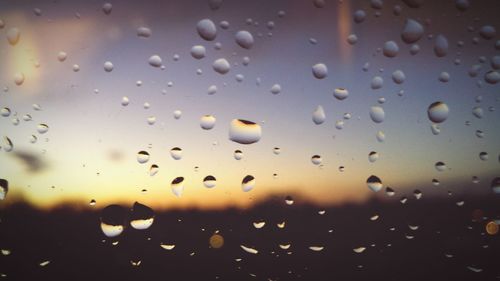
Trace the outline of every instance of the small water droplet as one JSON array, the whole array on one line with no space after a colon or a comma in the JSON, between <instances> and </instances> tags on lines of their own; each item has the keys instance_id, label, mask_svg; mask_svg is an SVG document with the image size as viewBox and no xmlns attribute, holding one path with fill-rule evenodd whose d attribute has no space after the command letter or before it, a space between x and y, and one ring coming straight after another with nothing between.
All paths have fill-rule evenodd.
<instances>
[{"instance_id":1,"label":"small water droplet","mask_svg":"<svg viewBox=\"0 0 500 281\"><path fill-rule=\"evenodd\" d=\"M228 61L224 58L219 58L213 62L212 66L214 70L215 71L220 74L225 74L229 72L230 70L230 65Z\"/></svg>"},{"instance_id":2,"label":"small water droplet","mask_svg":"<svg viewBox=\"0 0 500 281\"><path fill-rule=\"evenodd\" d=\"M447 170L447 168L444 162L438 161L440 162L436 162L435 165L436 170L442 172Z\"/></svg>"},{"instance_id":3,"label":"small water droplet","mask_svg":"<svg viewBox=\"0 0 500 281\"><path fill-rule=\"evenodd\" d=\"M279 94L281 92L281 88L280 84L275 84L271 87L270 92L273 94Z\"/></svg>"},{"instance_id":4,"label":"small water droplet","mask_svg":"<svg viewBox=\"0 0 500 281\"><path fill-rule=\"evenodd\" d=\"M347 98L349 94L348 90L344 88L336 88L333 94L335 98L339 100L343 100Z\"/></svg>"},{"instance_id":5,"label":"small water droplet","mask_svg":"<svg viewBox=\"0 0 500 281\"><path fill-rule=\"evenodd\" d=\"M376 152L375 151L371 151L368 156L369 162L373 163L378 160L379 156L380 155Z\"/></svg>"},{"instance_id":6,"label":"small water droplet","mask_svg":"<svg viewBox=\"0 0 500 281\"><path fill-rule=\"evenodd\" d=\"M144 230L150 228L154 221L154 214L153 210L149 207L140 203L136 202L135 202L132 208L131 213L131 218L130 225L135 229L140 230Z\"/></svg>"},{"instance_id":7,"label":"small water droplet","mask_svg":"<svg viewBox=\"0 0 500 281\"><path fill-rule=\"evenodd\" d=\"M449 113L449 109L447 105L444 103L439 101L433 103L429 106L427 111L429 120L435 123L441 123L445 121L448 117Z\"/></svg>"},{"instance_id":8,"label":"small water droplet","mask_svg":"<svg viewBox=\"0 0 500 281\"><path fill-rule=\"evenodd\" d=\"M397 70L392 73L392 80L397 84L401 84L405 82L406 77L403 71L399 70Z\"/></svg>"},{"instance_id":9,"label":"small water droplet","mask_svg":"<svg viewBox=\"0 0 500 281\"><path fill-rule=\"evenodd\" d=\"M229 140L242 144L250 144L255 143L259 141L262 135L262 131L260 125L253 122L241 119L233 119L230 124L229 135Z\"/></svg>"},{"instance_id":10,"label":"small water droplet","mask_svg":"<svg viewBox=\"0 0 500 281\"><path fill-rule=\"evenodd\" d=\"M20 30L14 26L7 31L7 39L10 45L15 46L19 41L21 34Z\"/></svg>"},{"instance_id":11,"label":"small water droplet","mask_svg":"<svg viewBox=\"0 0 500 281\"><path fill-rule=\"evenodd\" d=\"M411 19L407 19L405 23L405 25L401 34L401 38L405 43L410 44L417 42L422 37L424 33L424 29L422 25L420 23L415 20Z\"/></svg>"},{"instance_id":12,"label":"small water droplet","mask_svg":"<svg viewBox=\"0 0 500 281\"><path fill-rule=\"evenodd\" d=\"M176 177L171 183L171 189L174 195L178 197L181 197L184 189L184 177Z\"/></svg>"},{"instance_id":13,"label":"small water droplet","mask_svg":"<svg viewBox=\"0 0 500 281\"><path fill-rule=\"evenodd\" d=\"M9 190L8 181L4 179L0 179L0 200L5 200L6 197Z\"/></svg>"},{"instance_id":14,"label":"small water droplet","mask_svg":"<svg viewBox=\"0 0 500 281\"><path fill-rule=\"evenodd\" d=\"M372 78L371 83L371 89L376 90L382 88L383 86L384 81L382 77L378 76L376 76Z\"/></svg>"},{"instance_id":15,"label":"small water droplet","mask_svg":"<svg viewBox=\"0 0 500 281\"><path fill-rule=\"evenodd\" d=\"M373 192L377 192L382 189L383 185L382 186L382 181L377 176L373 175L371 175L367 180L366 182L369 189L373 191Z\"/></svg>"},{"instance_id":16,"label":"small water droplet","mask_svg":"<svg viewBox=\"0 0 500 281\"><path fill-rule=\"evenodd\" d=\"M107 60L104 64L104 69L106 72L110 72L113 71L114 67L112 62L108 61Z\"/></svg>"},{"instance_id":17,"label":"small water droplet","mask_svg":"<svg viewBox=\"0 0 500 281\"><path fill-rule=\"evenodd\" d=\"M446 37L440 34L437 36L436 37L434 45L434 52L437 57L443 57L447 55L449 46L448 43L448 41Z\"/></svg>"},{"instance_id":18,"label":"small water droplet","mask_svg":"<svg viewBox=\"0 0 500 281\"><path fill-rule=\"evenodd\" d=\"M214 176L210 175L206 176L203 180L203 183L206 188L212 188L216 186L216 178Z\"/></svg>"},{"instance_id":19,"label":"small water droplet","mask_svg":"<svg viewBox=\"0 0 500 281\"><path fill-rule=\"evenodd\" d=\"M312 119L315 124L318 125L322 124L326 119L326 116L323 108L320 104L315 110L312 115Z\"/></svg>"},{"instance_id":20,"label":"small water droplet","mask_svg":"<svg viewBox=\"0 0 500 281\"><path fill-rule=\"evenodd\" d=\"M384 121L385 117L385 113L382 107L378 106L372 106L370 110L370 117L374 123L381 123Z\"/></svg>"},{"instance_id":21,"label":"small water droplet","mask_svg":"<svg viewBox=\"0 0 500 281\"><path fill-rule=\"evenodd\" d=\"M245 192L247 192L253 189L255 185L255 179L253 176L249 175L248 175L243 178L241 186L242 186L242 190Z\"/></svg>"},{"instance_id":22,"label":"small water droplet","mask_svg":"<svg viewBox=\"0 0 500 281\"><path fill-rule=\"evenodd\" d=\"M393 57L397 56L397 55L399 51L399 47L396 42L392 41L386 41L383 47L383 52L384 56L392 58Z\"/></svg>"},{"instance_id":23,"label":"small water droplet","mask_svg":"<svg viewBox=\"0 0 500 281\"><path fill-rule=\"evenodd\" d=\"M2 108L0 111L0 115L3 117L9 117L11 113L11 112L10 108L6 107Z\"/></svg>"},{"instance_id":24,"label":"small water droplet","mask_svg":"<svg viewBox=\"0 0 500 281\"><path fill-rule=\"evenodd\" d=\"M23 84L25 80L25 77L23 73L21 72L19 72L14 75L14 81L17 86L19 86Z\"/></svg>"},{"instance_id":25,"label":"small water droplet","mask_svg":"<svg viewBox=\"0 0 500 281\"><path fill-rule=\"evenodd\" d=\"M44 133L48 132L49 129L48 125L42 123L43 124L39 124L37 127L37 129L38 133L42 134L46 134Z\"/></svg>"},{"instance_id":26,"label":"small water droplet","mask_svg":"<svg viewBox=\"0 0 500 281\"><path fill-rule=\"evenodd\" d=\"M240 30L242 31L238 31L235 35L235 38L236 42L239 46L243 48L248 49L252 48L252 47L254 43L254 39L251 33L245 30Z\"/></svg>"},{"instance_id":27,"label":"small water droplet","mask_svg":"<svg viewBox=\"0 0 500 281\"><path fill-rule=\"evenodd\" d=\"M322 163L322 157L319 155L314 155L311 157L311 161L314 165L318 165Z\"/></svg>"},{"instance_id":28,"label":"small water droplet","mask_svg":"<svg viewBox=\"0 0 500 281\"><path fill-rule=\"evenodd\" d=\"M156 67L161 67L162 65L162 60L160 56L158 55L152 55L148 60L148 62L151 66Z\"/></svg>"},{"instance_id":29,"label":"small water droplet","mask_svg":"<svg viewBox=\"0 0 500 281\"><path fill-rule=\"evenodd\" d=\"M149 153L145 151L139 151L137 155L137 161L141 164L143 164L149 161L150 157Z\"/></svg>"},{"instance_id":30,"label":"small water droplet","mask_svg":"<svg viewBox=\"0 0 500 281\"><path fill-rule=\"evenodd\" d=\"M312 72L315 78L320 79L324 79L328 74L328 69L326 65L322 63L317 63L319 64L315 64L312 68Z\"/></svg>"},{"instance_id":31,"label":"small water droplet","mask_svg":"<svg viewBox=\"0 0 500 281\"><path fill-rule=\"evenodd\" d=\"M102 12L103 10L104 14L109 15L112 11L112 4L110 3L104 3L102 7Z\"/></svg>"},{"instance_id":32,"label":"small water droplet","mask_svg":"<svg viewBox=\"0 0 500 281\"><path fill-rule=\"evenodd\" d=\"M140 37L145 38L149 38L152 34L152 32L150 28L146 27L141 27L137 28L137 36Z\"/></svg>"},{"instance_id":33,"label":"small water droplet","mask_svg":"<svg viewBox=\"0 0 500 281\"><path fill-rule=\"evenodd\" d=\"M198 22L196 26L197 31L199 35L199 36L208 41L211 41L215 39L217 35L217 29L215 25L212 20L208 19L203 19Z\"/></svg>"},{"instance_id":34,"label":"small water droplet","mask_svg":"<svg viewBox=\"0 0 500 281\"><path fill-rule=\"evenodd\" d=\"M242 245L239 246L246 252L252 254L258 254L258 250L257 250L254 248L249 247Z\"/></svg>"},{"instance_id":35,"label":"small water droplet","mask_svg":"<svg viewBox=\"0 0 500 281\"><path fill-rule=\"evenodd\" d=\"M237 160L241 160L243 157L243 152L240 150L235 150L233 154L234 158Z\"/></svg>"},{"instance_id":36,"label":"small water droplet","mask_svg":"<svg viewBox=\"0 0 500 281\"><path fill-rule=\"evenodd\" d=\"M180 160L182 157L182 149L178 147L175 147L171 149L170 152L171 157L175 160Z\"/></svg>"}]
</instances>

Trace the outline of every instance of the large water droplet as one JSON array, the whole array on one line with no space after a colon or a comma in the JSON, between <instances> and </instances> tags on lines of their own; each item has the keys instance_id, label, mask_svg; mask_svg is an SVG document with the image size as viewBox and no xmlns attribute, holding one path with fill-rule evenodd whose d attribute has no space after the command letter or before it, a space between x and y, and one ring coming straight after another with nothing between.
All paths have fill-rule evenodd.
<instances>
[{"instance_id":1,"label":"large water droplet","mask_svg":"<svg viewBox=\"0 0 500 281\"><path fill-rule=\"evenodd\" d=\"M42 134L46 134L44 133L48 132L49 129L48 125L42 123L43 124L39 124L37 127L37 129L38 133Z\"/></svg>"},{"instance_id":2,"label":"large water droplet","mask_svg":"<svg viewBox=\"0 0 500 281\"><path fill-rule=\"evenodd\" d=\"M443 57L447 55L449 46L448 41L446 37L440 34L437 36L436 37L434 45L434 52L437 57Z\"/></svg>"},{"instance_id":3,"label":"large water droplet","mask_svg":"<svg viewBox=\"0 0 500 281\"><path fill-rule=\"evenodd\" d=\"M205 115L200 118L200 124L201 128L205 130L209 130L213 128L214 127L216 122L216 118L214 116L210 115Z\"/></svg>"},{"instance_id":4,"label":"large water droplet","mask_svg":"<svg viewBox=\"0 0 500 281\"><path fill-rule=\"evenodd\" d=\"M154 221L154 214L153 210L149 207L145 205L135 202L132 208L131 213L131 218L130 225L135 229L140 230L144 230L150 228Z\"/></svg>"},{"instance_id":5,"label":"large water droplet","mask_svg":"<svg viewBox=\"0 0 500 281\"><path fill-rule=\"evenodd\" d=\"M149 161L150 157L149 153L145 151L139 151L137 155L137 161L141 164L143 164Z\"/></svg>"},{"instance_id":6,"label":"large water droplet","mask_svg":"<svg viewBox=\"0 0 500 281\"><path fill-rule=\"evenodd\" d=\"M229 72L230 70L230 65L228 61L224 58L219 58L213 62L212 66L214 70L215 71L220 74L225 74Z\"/></svg>"},{"instance_id":7,"label":"large water droplet","mask_svg":"<svg viewBox=\"0 0 500 281\"><path fill-rule=\"evenodd\" d=\"M182 149L178 147L175 147L171 149L170 152L171 157L175 160L180 160L182 157Z\"/></svg>"},{"instance_id":8,"label":"large water droplet","mask_svg":"<svg viewBox=\"0 0 500 281\"><path fill-rule=\"evenodd\" d=\"M210 175L206 176L203 180L203 183L206 188L212 188L216 186L216 178L214 176Z\"/></svg>"},{"instance_id":9,"label":"large water droplet","mask_svg":"<svg viewBox=\"0 0 500 281\"><path fill-rule=\"evenodd\" d=\"M19 42L20 36L21 34L19 29L15 27L11 28L7 31L7 39L10 45L14 46L15 45Z\"/></svg>"},{"instance_id":10,"label":"large water droplet","mask_svg":"<svg viewBox=\"0 0 500 281\"><path fill-rule=\"evenodd\" d=\"M401 34L401 37L404 42L408 44L411 44L416 42L422 37L424 33L424 29L422 25L418 22L415 20L411 19L407 19L405 25Z\"/></svg>"},{"instance_id":11,"label":"large water droplet","mask_svg":"<svg viewBox=\"0 0 500 281\"><path fill-rule=\"evenodd\" d=\"M200 45L196 45L192 47L190 52L192 57L196 59L200 59L204 58L206 54L206 50L204 46Z\"/></svg>"},{"instance_id":12,"label":"large water droplet","mask_svg":"<svg viewBox=\"0 0 500 281\"><path fill-rule=\"evenodd\" d=\"M322 124L326 119L326 116L323 108L320 104L315 110L312 115L312 119L315 124L318 125Z\"/></svg>"},{"instance_id":13,"label":"large water droplet","mask_svg":"<svg viewBox=\"0 0 500 281\"><path fill-rule=\"evenodd\" d=\"M393 57L397 56L397 55L399 51L399 47L396 42L392 41L386 41L383 47L383 52L384 56L392 58Z\"/></svg>"},{"instance_id":14,"label":"large water droplet","mask_svg":"<svg viewBox=\"0 0 500 281\"><path fill-rule=\"evenodd\" d=\"M369 163L370 162L372 163L377 161L379 157L379 154L376 152L375 151L371 151L368 156Z\"/></svg>"},{"instance_id":15,"label":"large water droplet","mask_svg":"<svg viewBox=\"0 0 500 281\"><path fill-rule=\"evenodd\" d=\"M343 88L336 88L333 94L335 98L339 100L343 100L347 98L349 94L348 90Z\"/></svg>"},{"instance_id":16,"label":"large water droplet","mask_svg":"<svg viewBox=\"0 0 500 281\"><path fill-rule=\"evenodd\" d=\"M199 35L199 36L208 41L211 41L215 39L217 34L217 30L216 26L211 19L203 19L198 22L196 28Z\"/></svg>"},{"instance_id":17,"label":"large water droplet","mask_svg":"<svg viewBox=\"0 0 500 281\"><path fill-rule=\"evenodd\" d=\"M236 43L243 48L248 49L252 48L252 47L254 43L254 39L251 33L247 31L243 30L242 31L238 31L235 36Z\"/></svg>"},{"instance_id":18,"label":"large water droplet","mask_svg":"<svg viewBox=\"0 0 500 281\"><path fill-rule=\"evenodd\" d=\"M250 144L255 143L259 141L262 135L261 126L251 121L240 119L233 119L230 124L229 133L229 140L242 144Z\"/></svg>"},{"instance_id":19,"label":"large water droplet","mask_svg":"<svg viewBox=\"0 0 500 281\"><path fill-rule=\"evenodd\" d=\"M184 189L184 177L176 177L171 183L171 189L174 195L178 197L181 197Z\"/></svg>"},{"instance_id":20,"label":"large water droplet","mask_svg":"<svg viewBox=\"0 0 500 281\"><path fill-rule=\"evenodd\" d=\"M102 7L102 12L103 10L104 14L109 15L112 11L112 4L110 3L104 3Z\"/></svg>"},{"instance_id":21,"label":"large water droplet","mask_svg":"<svg viewBox=\"0 0 500 281\"><path fill-rule=\"evenodd\" d=\"M369 189L375 192L377 192L382 189L383 185L382 186L382 181L377 176L373 175L371 175L367 180L366 182Z\"/></svg>"},{"instance_id":22,"label":"large water droplet","mask_svg":"<svg viewBox=\"0 0 500 281\"><path fill-rule=\"evenodd\" d=\"M100 226L103 233L108 237L115 237L119 235L123 232L126 214L126 212L124 208L118 205L109 205L103 209L101 215L101 219L100 217L101 222Z\"/></svg>"},{"instance_id":23,"label":"large water droplet","mask_svg":"<svg viewBox=\"0 0 500 281\"><path fill-rule=\"evenodd\" d=\"M397 84L401 84L405 81L406 77L403 71L399 70L397 70L392 73L392 80Z\"/></svg>"},{"instance_id":24,"label":"large water droplet","mask_svg":"<svg viewBox=\"0 0 500 281\"><path fill-rule=\"evenodd\" d=\"M249 175L248 175L243 178L241 186L243 191L246 192L247 192L253 189L255 185L255 179L253 176Z\"/></svg>"},{"instance_id":25,"label":"large water droplet","mask_svg":"<svg viewBox=\"0 0 500 281\"><path fill-rule=\"evenodd\" d=\"M113 62L107 61L104 64L104 70L107 72L111 72L114 68L113 64L111 63Z\"/></svg>"},{"instance_id":26,"label":"large water droplet","mask_svg":"<svg viewBox=\"0 0 500 281\"><path fill-rule=\"evenodd\" d=\"M322 157L319 155L314 155L311 157L311 161L314 165L318 165L322 163Z\"/></svg>"},{"instance_id":27,"label":"large water droplet","mask_svg":"<svg viewBox=\"0 0 500 281\"><path fill-rule=\"evenodd\" d=\"M319 64L315 64L312 68L312 72L315 78L320 79L327 77L328 73L328 69L326 65L322 63L317 63Z\"/></svg>"},{"instance_id":28,"label":"large water droplet","mask_svg":"<svg viewBox=\"0 0 500 281\"><path fill-rule=\"evenodd\" d=\"M429 106L427 111L429 120L435 123L441 123L445 121L448 117L449 113L449 109L447 105L444 103L439 101L433 103Z\"/></svg>"},{"instance_id":29,"label":"large water droplet","mask_svg":"<svg viewBox=\"0 0 500 281\"><path fill-rule=\"evenodd\" d=\"M152 55L148 60L148 62L151 66L156 67L161 67L162 65L162 60L160 56L156 55Z\"/></svg>"},{"instance_id":30,"label":"large water droplet","mask_svg":"<svg viewBox=\"0 0 500 281\"><path fill-rule=\"evenodd\" d=\"M8 181L4 179L0 179L0 200L5 200L6 197L9 189L8 185Z\"/></svg>"},{"instance_id":31,"label":"large water droplet","mask_svg":"<svg viewBox=\"0 0 500 281\"><path fill-rule=\"evenodd\" d=\"M384 81L382 77L378 76L376 76L372 78L371 84L371 88L375 90L378 89L382 88L383 86Z\"/></svg>"},{"instance_id":32,"label":"large water droplet","mask_svg":"<svg viewBox=\"0 0 500 281\"><path fill-rule=\"evenodd\" d=\"M385 113L382 107L378 106L372 106L370 110L370 117L372 120L372 121L376 123L380 123L384 121L385 117Z\"/></svg>"}]
</instances>

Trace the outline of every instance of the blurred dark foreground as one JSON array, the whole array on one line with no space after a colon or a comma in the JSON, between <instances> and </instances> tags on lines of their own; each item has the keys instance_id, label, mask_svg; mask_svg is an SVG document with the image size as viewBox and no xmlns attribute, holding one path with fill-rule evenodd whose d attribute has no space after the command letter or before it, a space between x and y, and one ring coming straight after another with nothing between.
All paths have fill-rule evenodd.
<instances>
[{"instance_id":1,"label":"blurred dark foreground","mask_svg":"<svg viewBox=\"0 0 500 281\"><path fill-rule=\"evenodd\" d=\"M117 238L108 238L100 231L100 211L76 211L68 206L49 211L40 211L22 203L1 210L0 237L0 272L6 280L280 280L500 280L500 236L486 233L485 226L489 221L500 218L500 207L497 196L467 199L461 208L450 198L435 199L425 198L418 200L411 198L404 204L397 202L390 203L373 200L362 205L347 205L327 208L322 216L319 212L324 209L310 205L286 205L283 200L270 200L248 210L229 209L222 211L176 210L156 213L154 224L147 230L135 230L129 226ZM217 230L224 239L224 245L218 249L209 247L209 239ZM259 254L246 253L239 245L256 248ZM175 244L175 248L169 251L159 246L163 244ZM252 223L266 221L264 228L256 229ZM366 247L363 253L354 253L353 248ZM311 251L310 246L324 247L322 251ZM280 245L290 244L289 250L280 249ZM44 261L51 261L46 266L40 266ZM285 222L284 229L276 226Z\"/></svg>"}]
</instances>

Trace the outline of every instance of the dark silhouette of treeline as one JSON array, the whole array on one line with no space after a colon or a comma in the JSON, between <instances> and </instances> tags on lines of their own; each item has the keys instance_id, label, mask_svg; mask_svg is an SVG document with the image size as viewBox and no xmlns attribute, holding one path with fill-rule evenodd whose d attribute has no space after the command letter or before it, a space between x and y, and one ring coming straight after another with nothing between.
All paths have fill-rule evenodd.
<instances>
[{"instance_id":1,"label":"dark silhouette of treeline","mask_svg":"<svg viewBox=\"0 0 500 281\"><path fill-rule=\"evenodd\" d=\"M0 258L0 273L6 275L4 280L303 280L311 281L322 280L498 280L500 276L500 235L488 235L485 230L486 223L500 217L499 196L467 197L463 206L457 206L455 198L409 198L405 205L396 200L390 202L374 199L362 204L350 204L325 208L307 204L286 205L284 198L274 198L247 209L230 209L214 211L190 210L172 210L156 212L154 224L148 230L136 230L128 225L122 234L115 238L107 238L100 229L100 211L77 210L68 205L44 212L22 202L0 209L0 249L4 250ZM209 238L217 231L224 239L224 245L218 249L209 247ZM244 252L240 245L258 249L258 255ZM256 229L252 223L266 221L264 228ZM176 244L174 249L166 250L159 246L163 244ZM353 248L366 247L363 253L354 253ZM311 251L310 246L324 247L322 251ZM39 266L43 261L51 261L46 266ZM279 245L290 245L289 249L282 249ZM285 222L283 229L276 226Z\"/></svg>"}]
</instances>

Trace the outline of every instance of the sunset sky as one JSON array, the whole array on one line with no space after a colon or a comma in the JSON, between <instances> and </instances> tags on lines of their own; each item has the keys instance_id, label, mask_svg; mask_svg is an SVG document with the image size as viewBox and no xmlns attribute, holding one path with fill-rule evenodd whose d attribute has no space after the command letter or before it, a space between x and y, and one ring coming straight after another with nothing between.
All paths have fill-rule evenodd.
<instances>
[{"instance_id":1,"label":"sunset sky","mask_svg":"<svg viewBox=\"0 0 500 281\"><path fill-rule=\"evenodd\" d=\"M477 32L485 25L500 27L500 20L496 1L489 1L481 7L472 5L465 13L459 12L452 0L414 10L399 1L385 1L382 9L371 8L370 2L330 1L321 9L306 1L226 1L214 11L204 1L179 1L112 1L112 13L104 14L102 1L4 1L0 4L0 84L0 108L10 108L11 116L0 116L0 178L10 181L6 205L20 196L40 207L53 206L66 201L85 204L94 199L99 207L118 202L140 202L156 208L194 207L207 208L244 207L273 195L293 195L297 202L309 201L322 205L361 202L374 196L386 198L384 190L375 193L367 187L366 179L374 174L401 196L410 196L416 188L427 194L447 196L448 190L456 194L478 193L493 196L490 186L492 179L500 176L499 84L486 83L484 75L492 69L491 58L499 55L498 34L489 41ZM228 136L232 119L243 119L258 123L262 129L261 141L246 145L231 141ZM400 37L407 18L414 19L424 26L424 35L418 42L420 53L411 56L409 47ZM446 102L450 112L438 135L432 133L427 107L437 101ZM211 19L217 27L216 39L208 42L198 35L196 24L203 19ZM436 57L433 48L437 34L443 34L448 39L449 49L445 57ZM235 43L235 33L241 30L252 32L255 43L250 50ZM177 177L185 177L183 196L179 198L172 193L170 184ZM232 65L225 75L215 72L211 64L221 57ZM369 117L371 106L381 106L385 112L384 122L376 123ZM383 55L384 43L392 40L399 46L398 54L391 58ZM200 128L200 117L212 114L216 119L215 127L209 131ZM329 69L325 79L314 78L312 66L323 62ZM241 183L246 174L255 177L255 187L250 192L242 192ZM322 106L326 116L325 122L317 126L311 117L318 106ZM204 45L207 55L198 61L189 52L194 45ZM9 43L8 35L12 28L18 28L21 34L16 45ZM217 178L217 186L208 190L202 183L208 174ZM164 69L152 66L147 62L151 55L161 56ZM342 101L332 95L336 88L346 88L350 95ZM395 70L404 71L405 83L395 84L391 77ZM384 78L383 87L375 90L369 85L375 75ZM147 151L151 158L144 165L137 162L138 151ZM353 21L353 13L360 9L367 13L363 23ZM153 32L148 39L137 35L138 27L148 27ZM169 153L174 146L182 149L182 159L174 160ZM478 75L472 78L469 73L475 64L483 66ZM47 124L50 128L44 135L37 132L37 124ZM444 71L450 74L450 82L443 83L437 78ZM367 159L372 150L381 155L373 164ZM434 164L440 161L446 163L447 171L437 171ZM159 173L150 177L149 169L152 164L159 165ZM322 165L314 165L311 160L312 155L321 155ZM15 85L16 73L24 74L23 85ZM481 119L473 115L475 106L485 111ZM244 153L241 160L234 160L233 152L239 149ZM282 87L278 95L269 91L276 83ZM4 137L8 137L15 147L7 151ZM110 73L104 70L106 60L115 66ZM386 135L385 141L379 142L376 137L378 130ZM403 9L399 16L392 13L396 3ZM346 41L354 33L358 39L353 46ZM209 96L208 90L214 84L218 92ZM480 160L480 152L488 152L488 160ZM221 21L229 22L228 30L218 26ZM64 61L57 60L60 52L68 54ZM344 121L343 129L336 129L336 121ZM148 117L156 117L154 125L148 125ZM472 176L479 177L480 184L472 184ZM129 105L122 106L122 97L128 97ZM176 110L183 112L179 119L173 118ZM32 121L23 121L24 114L31 115ZM431 185L434 178L440 181L439 187ZM483 139L476 136L477 129L484 133ZM280 147L280 155L273 153L273 147ZM243 82L236 81L238 73L244 76ZM33 104L40 104L41 110L34 110ZM32 135L37 137L36 143L29 142Z\"/></svg>"}]
</instances>

